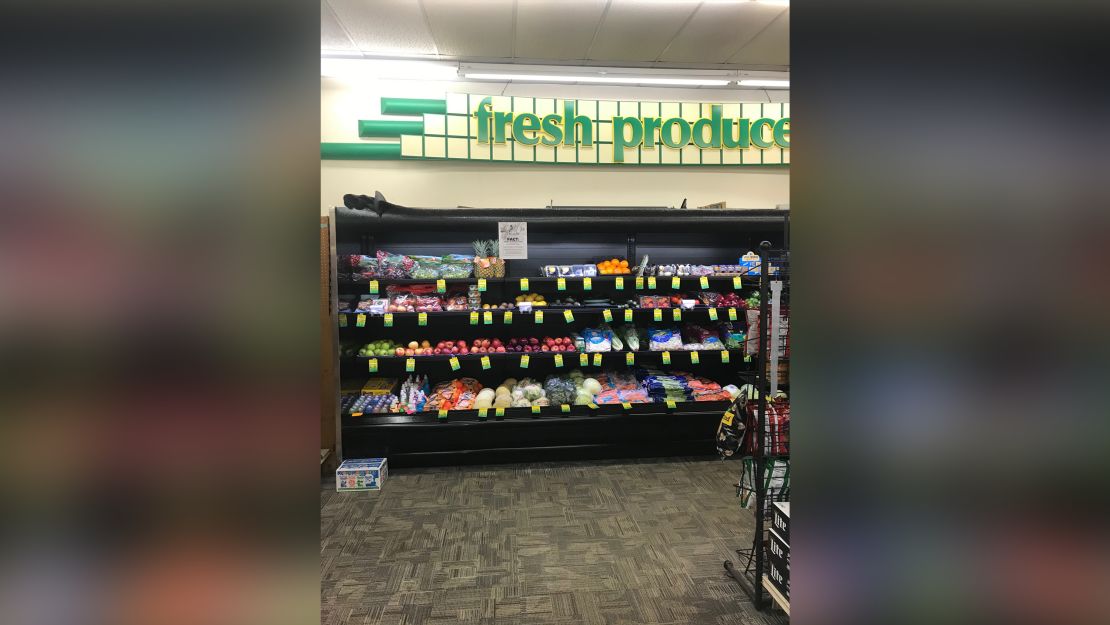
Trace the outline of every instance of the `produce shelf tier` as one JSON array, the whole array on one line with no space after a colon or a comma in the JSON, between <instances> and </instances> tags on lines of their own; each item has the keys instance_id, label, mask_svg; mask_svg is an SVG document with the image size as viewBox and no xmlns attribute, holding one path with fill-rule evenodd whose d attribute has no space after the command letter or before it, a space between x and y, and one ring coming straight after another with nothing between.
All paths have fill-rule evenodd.
<instances>
[{"instance_id":1,"label":"produce shelf tier","mask_svg":"<svg viewBox=\"0 0 1110 625\"><path fill-rule=\"evenodd\" d=\"M599 404L596 408L580 405L570 405L570 412L562 412L560 406L549 406L541 408L539 413L533 413L530 408L505 408L503 417L497 417L494 409L488 409L487 419L481 419L478 409L448 410L446 418L441 418L436 411L426 411L409 414L365 414L361 416L344 415L343 429L358 429L377 426L428 423L448 425L454 423L494 423L506 420L526 419L531 420L539 419L584 420L614 417L634 417L650 415L667 415L678 417L711 414L719 418L731 403L724 401L714 401L698 402L675 402L675 408L668 408L664 402L632 403L626 409L620 404Z\"/></svg>"},{"instance_id":2,"label":"produce shelf tier","mask_svg":"<svg viewBox=\"0 0 1110 625\"><path fill-rule=\"evenodd\" d=\"M653 294L657 295L668 294L676 290L672 286L672 276L656 276L657 287L649 289L646 280L642 288L636 288L636 275L591 275L592 290L640 295ZM529 286L538 285L550 287L542 290L549 291L557 284L559 277L521 275L502 278L486 278L487 286L499 286L503 292L515 294L519 293L520 279L527 278ZM706 276L712 290L732 290L733 278L741 277L743 289L756 288L759 283L759 276L749 275L739 276L725 275ZM385 286L394 285L435 284L438 278L389 278L371 278L378 282L380 291L384 293ZM364 280L342 280L337 283L340 293L349 295L369 293L370 279ZM568 292L585 292L582 276L564 276ZM681 290L700 290L700 276L679 276ZM443 278L446 286L478 284L478 278ZM617 277L624 278L624 290L616 291L615 286Z\"/></svg>"}]
</instances>

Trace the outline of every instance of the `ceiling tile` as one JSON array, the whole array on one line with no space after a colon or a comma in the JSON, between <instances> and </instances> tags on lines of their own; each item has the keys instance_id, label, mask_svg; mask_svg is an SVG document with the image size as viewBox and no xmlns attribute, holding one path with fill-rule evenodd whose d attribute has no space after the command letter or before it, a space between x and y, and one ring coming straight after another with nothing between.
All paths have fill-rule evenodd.
<instances>
[{"instance_id":1,"label":"ceiling tile","mask_svg":"<svg viewBox=\"0 0 1110 625\"><path fill-rule=\"evenodd\" d=\"M353 50L357 49L354 43L343 30L334 12L331 8L327 1L321 2L321 50Z\"/></svg>"},{"instance_id":2,"label":"ceiling tile","mask_svg":"<svg viewBox=\"0 0 1110 625\"><path fill-rule=\"evenodd\" d=\"M590 51L589 60L598 61L653 62L699 5L693 2L657 2L646 0L613 0Z\"/></svg>"},{"instance_id":3,"label":"ceiling tile","mask_svg":"<svg viewBox=\"0 0 1110 625\"><path fill-rule=\"evenodd\" d=\"M658 60L669 62L711 63L726 63L746 41L750 40L786 10L782 8L751 2L739 3L708 3L701 6L687 25L670 44Z\"/></svg>"},{"instance_id":4,"label":"ceiling tile","mask_svg":"<svg viewBox=\"0 0 1110 625\"><path fill-rule=\"evenodd\" d=\"M584 58L606 4L606 0L565 0L558 2L547 0L519 0L518 7L516 37L516 57L539 60L580 60Z\"/></svg>"},{"instance_id":5,"label":"ceiling tile","mask_svg":"<svg viewBox=\"0 0 1110 625\"><path fill-rule=\"evenodd\" d=\"M423 5L440 54L466 58L511 57L513 44L513 0L423 0Z\"/></svg>"},{"instance_id":6,"label":"ceiling tile","mask_svg":"<svg viewBox=\"0 0 1110 625\"><path fill-rule=\"evenodd\" d=\"M435 46L418 3L413 0L325 0L331 6L342 25L354 40L359 49L365 52L388 54L394 53L409 54L435 54Z\"/></svg>"},{"instance_id":7,"label":"ceiling tile","mask_svg":"<svg viewBox=\"0 0 1110 625\"><path fill-rule=\"evenodd\" d=\"M790 27L789 12L787 11L772 22L766 29L745 45L729 59L730 63L741 64L747 66L757 65L780 66L788 66L790 62L789 47Z\"/></svg>"}]
</instances>

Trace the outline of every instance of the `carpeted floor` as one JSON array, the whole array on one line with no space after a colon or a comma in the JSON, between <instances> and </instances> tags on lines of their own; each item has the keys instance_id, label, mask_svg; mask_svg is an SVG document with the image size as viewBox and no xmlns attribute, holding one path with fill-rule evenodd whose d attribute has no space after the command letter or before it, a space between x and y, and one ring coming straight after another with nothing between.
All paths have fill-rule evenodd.
<instances>
[{"instance_id":1,"label":"carpeted floor","mask_svg":"<svg viewBox=\"0 0 1110 625\"><path fill-rule=\"evenodd\" d=\"M741 464L714 460L657 459L395 470L390 473L381 492L335 494L333 484L325 484L321 498L322 621L324 625L470 624L553 625L612 624L783 624L787 617L777 610L756 611L744 591L724 573L722 560L735 558L734 549L750 545L753 513L740 509L734 490Z\"/></svg>"}]
</instances>

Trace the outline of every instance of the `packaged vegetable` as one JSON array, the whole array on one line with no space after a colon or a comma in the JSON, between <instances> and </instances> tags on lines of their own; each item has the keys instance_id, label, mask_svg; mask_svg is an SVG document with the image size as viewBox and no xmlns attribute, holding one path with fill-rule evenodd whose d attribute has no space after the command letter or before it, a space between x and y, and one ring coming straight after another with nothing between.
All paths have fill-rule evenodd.
<instances>
[{"instance_id":1,"label":"packaged vegetable","mask_svg":"<svg viewBox=\"0 0 1110 625\"><path fill-rule=\"evenodd\" d=\"M606 352L612 350L612 344L610 332L594 328L587 328L583 330L584 347L584 351L589 352Z\"/></svg>"},{"instance_id":2,"label":"packaged vegetable","mask_svg":"<svg viewBox=\"0 0 1110 625\"><path fill-rule=\"evenodd\" d=\"M681 335L679 331L673 328L662 328L651 328L648 333L650 342L649 349L653 351L676 350L681 350L683 346Z\"/></svg>"},{"instance_id":3,"label":"packaged vegetable","mask_svg":"<svg viewBox=\"0 0 1110 625\"><path fill-rule=\"evenodd\" d=\"M399 279L410 278L414 264L411 258L403 255L399 255L391 254L383 250L377 250L378 269L380 276L388 278Z\"/></svg>"}]
</instances>

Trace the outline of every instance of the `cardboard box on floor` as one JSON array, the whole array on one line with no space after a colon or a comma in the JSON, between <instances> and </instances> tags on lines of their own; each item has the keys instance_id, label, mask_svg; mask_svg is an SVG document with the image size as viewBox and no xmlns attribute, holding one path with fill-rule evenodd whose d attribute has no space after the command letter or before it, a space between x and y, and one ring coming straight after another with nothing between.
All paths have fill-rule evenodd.
<instances>
[{"instance_id":1,"label":"cardboard box on floor","mask_svg":"<svg viewBox=\"0 0 1110 625\"><path fill-rule=\"evenodd\" d=\"M383 458L373 458L369 459L352 459L344 460L336 470L336 488L337 492L380 490L388 472L387 459Z\"/></svg>"}]
</instances>

